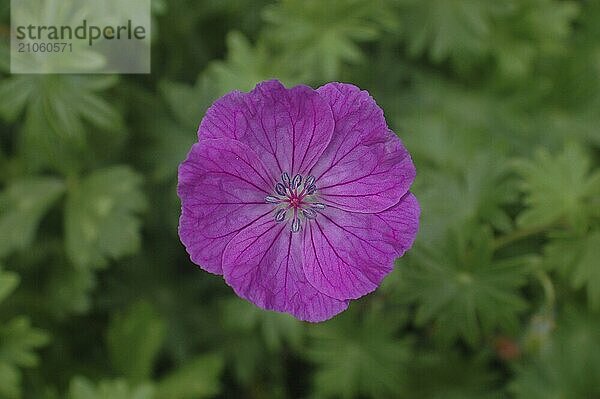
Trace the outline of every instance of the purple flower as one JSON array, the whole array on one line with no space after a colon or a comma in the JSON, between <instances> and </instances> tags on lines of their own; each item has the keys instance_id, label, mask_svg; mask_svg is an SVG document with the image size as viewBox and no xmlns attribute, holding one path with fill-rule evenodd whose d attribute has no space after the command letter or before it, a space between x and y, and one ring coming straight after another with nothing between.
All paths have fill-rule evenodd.
<instances>
[{"instance_id":1,"label":"purple flower","mask_svg":"<svg viewBox=\"0 0 600 399\"><path fill-rule=\"evenodd\" d=\"M395 134L388 128L382 111L367 92L348 84L330 83L315 90L304 85L286 89L279 81L265 81L249 93L234 91L217 100L209 109L201 122L196 143L179 169L178 194L182 202L179 235L193 261L209 272L222 275L237 294L262 308L290 313L298 319L315 322L328 319L346 309L350 300L374 291L393 267L394 260L411 247L417 232L420 209L416 198L408 191L415 177L415 169L409 154Z\"/></svg>"}]
</instances>

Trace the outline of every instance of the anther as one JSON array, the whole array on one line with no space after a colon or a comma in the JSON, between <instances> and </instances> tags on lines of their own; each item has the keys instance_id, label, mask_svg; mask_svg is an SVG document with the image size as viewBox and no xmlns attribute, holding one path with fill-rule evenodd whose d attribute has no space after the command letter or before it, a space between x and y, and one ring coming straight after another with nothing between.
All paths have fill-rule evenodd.
<instances>
[{"instance_id":1,"label":"anther","mask_svg":"<svg viewBox=\"0 0 600 399\"><path fill-rule=\"evenodd\" d=\"M313 209L307 208L302 210L302 214L308 219L315 219L317 216L317 211L316 213Z\"/></svg>"},{"instance_id":2,"label":"anther","mask_svg":"<svg viewBox=\"0 0 600 399\"><path fill-rule=\"evenodd\" d=\"M315 177L311 175L310 176L309 175L305 181L304 186L307 187L308 187L314 184L315 180Z\"/></svg>"},{"instance_id":3,"label":"anther","mask_svg":"<svg viewBox=\"0 0 600 399\"><path fill-rule=\"evenodd\" d=\"M267 196L266 195L265 200L267 203L271 203L276 204L281 202L282 201L278 198L274 196Z\"/></svg>"},{"instance_id":4,"label":"anther","mask_svg":"<svg viewBox=\"0 0 600 399\"><path fill-rule=\"evenodd\" d=\"M285 219L285 215L287 211L287 209L283 209L283 208L277 211L275 215L275 219L277 222L281 222Z\"/></svg>"},{"instance_id":5,"label":"anther","mask_svg":"<svg viewBox=\"0 0 600 399\"><path fill-rule=\"evenodd\" d=\"M306 183L305 185L306 189L305 190L306 195L311 195L315 193L317 188L316 187L314 184L312 184L307 187L306 188Z\"/></svg>"},{"instance_id":6,"label":"anther","mask_svg":"<svg viewBox=\"0 0 600 399\"><path fill-rule=\"evenodd\" d=\"M290 185L290 177L288 173L286 172L284 172L281 177L285 187L289 187Z\"/></svg>"},{"instance_id":7,"label":"anther","mask_svg":"<svg viewBox=\"0 0 600 399\"><path fill-rule=\"evenodd\" d=\"M295 233L299 231L300 229L300 219L296 217L295 217L292 223L291 230L291 231Z\"/></svg>"},{"instance_id":8,"label":"anther","mask_svg":"<svg viewBox=\"0 0 600 399\"><path fill-rule=\"evenodd\" d=\"M321 203L310 203L310 206L313 208L321 210L325 209L325 204Z\"/></svg>"},{"instance_id":9,"label":"anther","mask_svg":"<svg viewBox=\"0 0 600 399\"><path fill-rule=\"evenodd\" d=\"M281 183L277 183L275 187L275 191L280 195L282 196L286 196L286 190L285 186Z\"/></svg>"},{"instance_id":10,"label":"anther","mask_svg":"<svg viewBox=\"0 0 600 399\"><path fill-rule=\"evenodd\" d=\"M291 189L295 189L299 187L301 184L302 180L302 176L298 174L296 174L293 179L291 183Z\"/></svg>"}]
</instances>

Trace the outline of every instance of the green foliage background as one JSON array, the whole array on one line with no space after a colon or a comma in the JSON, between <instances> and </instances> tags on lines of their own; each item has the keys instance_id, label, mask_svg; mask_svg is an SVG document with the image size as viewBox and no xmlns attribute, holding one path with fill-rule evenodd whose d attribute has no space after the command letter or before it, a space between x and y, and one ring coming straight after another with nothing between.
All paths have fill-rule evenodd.
<instances>
[{"instance_id":1,"label":"green foliage background","mask_svg":"<svg viewBox=\"0 0 600 399\"><path fill-rule=\"evenodd\" d=\"M15 75L8 74L8 0L0 6L0 281L0 399L388 398L600 399L600 0L548 0L153 0L154 33L152 75L119 76ZM177 167L196 138L196 128L209 103L231 89L249 90L260 80L275 77L289 85L301 83L317 86L332 80L351 82L369 90L385 110L388 121L412 153L419 173L413 190L422 203L422 225L415 246L377 292L352 304L346 313L319 325L304 324L284 315L259 310L236 297L219 277L205 273L190 263L176 233L179 205L175 192Z\"/></svg>"}]
</instances>

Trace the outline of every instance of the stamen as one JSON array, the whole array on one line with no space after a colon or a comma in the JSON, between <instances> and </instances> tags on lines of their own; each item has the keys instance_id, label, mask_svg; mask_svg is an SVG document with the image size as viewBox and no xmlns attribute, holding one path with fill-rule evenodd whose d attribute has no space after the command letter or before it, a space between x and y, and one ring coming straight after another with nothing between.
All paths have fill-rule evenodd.
<instances>
[{"instance_id":1,"label":"stamen","mask_svg":"<svg viewBox=\"0 0 600 399\"><path fill-rule=\"evenodd\" d=\"M305 181L304 186L304 187L308 187L314 184L315 180L315 177L311 175L310 176L309 175Z\"/></svg>"},{"instance_id":2,"label":"stamen","mask_svg":"<svg viewBox=\"0 0 600 399\"><path fill-rule=\"evenodd\" d=\"M286 188L290 186L290 177L288 173L286 172L284 172L281 177L283 182Z\"/></svg>"},{"instance_id":3,"label":"stamen","mask_svg":"<svg viewBox=\"0 0 600 399\"><path fill-rule=\"evenodd\" d=\"M319 203L310 203L310 206L313 208L321 210L325 209L325 204Z\"/></svg>"},{"instance_id":4,"label":"stamen","mask_svg":"<svg viewBox=\"0 0 600 399\"><path fill-rule=\"evenodd\" d=\"M302 214L308 219L315 219L317 216L317 211L316 213L313 209L307 208L302 210Z\"/></svg>"},{"instance_id":5,"label":"stamen","mask_svg":"<svg viewBox=\"0 0 600 399\"><path fill-rule=\"evenodd\" d=\"M311 175L305 178L299 174L295 174L292 178L288 172L281 173L281 181L276 183L274 189L276 194L265 196L265 203L275 204L274 213L274 218L277 223L283 222L287 223L287 220L291 219L291 230L294 234L300 231L303 223L308 223L308 221L316 218L322 210L326 209L326 205L319 202L312 202L313 199L312 195L316 193L317 189L315 177Z\"/></svg>"},{"instance_id":6,"label":"stamen","mask_svg":"<svg viewBox=\"0 0 600 399\"><path fill-rule=\"evenodd\" d=\"M267 203L277 204L281 202L281 199L278 198L274 196L268 196L264 198Z\"/></svg>"},{"instance_id":7,"label":"stamen","mask_svg":"<svg viewBox=\"0 0 600 399\"><path fill-rule=\"evenodd\" d=\"M280 195L282 196L286 196L286 190L285 186L281 183L277 183L275 187L275 191Z\"/></svg>"},{"instance_id":8,"label":"stamen","mask_svg":"<svg viewBox=\"0 0 600 399\"><path fill-rule=\"evenodd\" d=\"M299 231L300 229L300 219L297 217L295 217L292 223L291 230L291 231L295 233Z\"/></svg>"},{"instance_id":9,"label":"stamen","mask_svg":"<svg viewBox=\"0 0 600 399\"><path fill-rule=\"evenodd\" d=\"M295 189L299 187L301 184L302 180L302 176L298 174L296 174L293 179L291 185L291 189Z\"/></svg>"},{"instance_id":10,"label":"stamen","mask_svg":"<svg viewBox=\"0 0 600 399\"><path fill-rule=\"evenodd\" d=\"M281 222L285 219L285 215L287 211L287 209L282 208L277 211L275 215L275 219L277 222Z\"/></svg>"}]
</instances>

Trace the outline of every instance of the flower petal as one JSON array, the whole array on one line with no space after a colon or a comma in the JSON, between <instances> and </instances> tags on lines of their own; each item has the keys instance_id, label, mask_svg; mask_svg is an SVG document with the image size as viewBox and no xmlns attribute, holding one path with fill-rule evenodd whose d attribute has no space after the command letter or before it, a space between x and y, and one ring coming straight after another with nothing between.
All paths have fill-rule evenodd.
<instances>
[{"instance_id":1,"label":"flower petal","mask_svg":"<svg viewBox=\"0 0 600 399\"><path fill-rule=\"evenodd\" d=\"M219 99L210 107L201 123L198 133L199 139L225 137L239 140L254 149L271 173L271 178L278 180L283 172L287 172L292 176L297 173L304 174L315 164L331 139L334 127L333 116L329 106L316 91L307 86L297 86L287 90L279 81L273 80L258 84L255 89L248 93L235 91Z\"/></svg>"},{"instance_id":2,"label":"flower petal","mask_svg":"<svg viewBox=\"0 0 600 399\"><path fill-rule=\"evenodd\" d=\"M265 196L270 194L271 186L264 166L252 149L237 141L229 139L205 139L193 146L187 158L179 167L178 194L182 203L182 212L179 224L179 237L189 253L192 261L211 273L222 274L221 266L223 250L231 238L244 227L266 214L272 212L272 205L265 203Z\"/></svg>"},{"instance_id":3,"label":"flower petal","mask_svg":"<svg viewBox=\"0 0 600 399\"><path fill-rule=\"evenodd\" d=\"M327 148L311 172L317 179L317 186L320 194L327 202L345 210L368 213L381 211L395 204L408 190L414 179L416 172L409 154L398 137L388 129L383 112L367 92L349 84L330 83L317 90L322 97L327 100L332 109L335 121L335 130Z\"/></svg>"},{"instance_id":4,"label":"flower petal","mask_svg":"<svg viewBox=\"0 0 600 399\"><path fill-rule=\"evenodd\" d=\"M353 213L338 209L328 208L315 219L308 222L304 232L303 259L305 275L310 284L325 294L341 300L358 298L376 289L384 278L393 268L394 259L402 255L411 247L417 233L420 210L417 200L411 193L407 193L396 205L382 212L373 214Z\"/></svg>"},{"instance_id":5,"label":"flower petal","mask_svg":"<svg viewBox=\"0 0 600 399\"><path fill-rule=\"evenodd\" d=\"M237 295L250 301L264 309L290 313L298 319L314 322L326 320L346 309L348 305L347 301L334 299L316 290L307 282L302 269L300 249L302 237L290 231L289 225L275 223L272 217L267 216L247 227L234 237L227 246L223 255L223 271L226 282L233 288Z\"/></svg>"}]
</instances>

